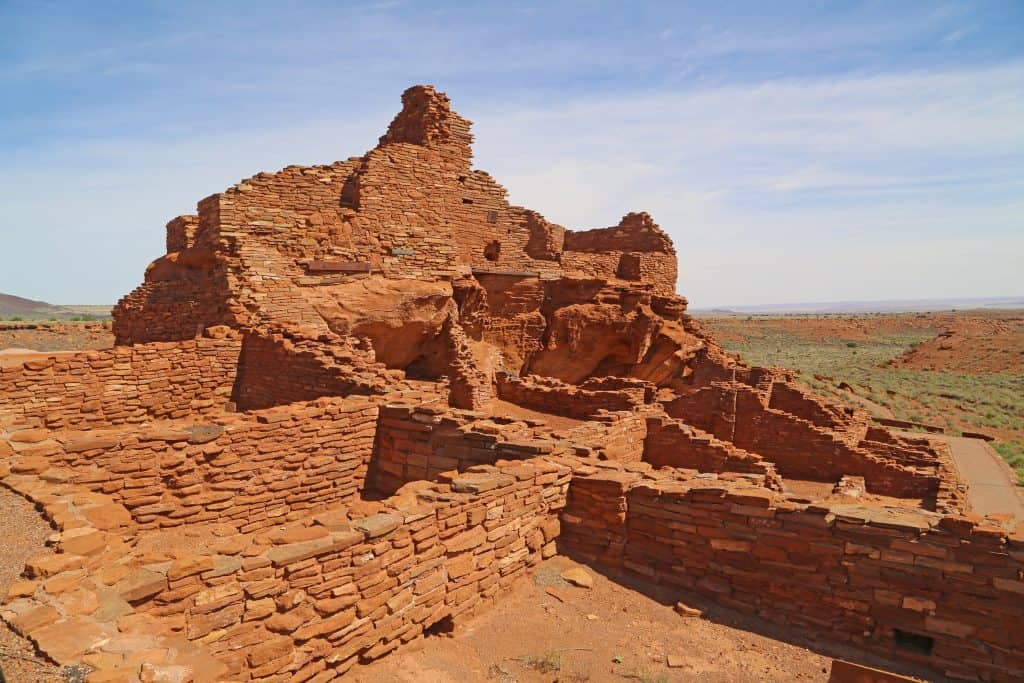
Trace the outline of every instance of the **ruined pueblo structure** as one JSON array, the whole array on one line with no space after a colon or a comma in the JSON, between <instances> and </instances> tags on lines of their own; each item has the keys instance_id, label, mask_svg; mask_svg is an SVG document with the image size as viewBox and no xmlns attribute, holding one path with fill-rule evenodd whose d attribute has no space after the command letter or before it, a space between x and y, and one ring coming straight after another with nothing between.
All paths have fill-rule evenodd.
<instances>
[{"instance_id":1,"label":"ruined pueblo structure","mask_svg":"<svg viewBox=\"0 0 1024 683\"><path fill-rule=\"evenodd\" d=\"M986 680L1024 679L1024 530L1007 517L972 515L948 453L925 440L895 436L858 411L832 405L810 394L784 369L753 367L726 353L687 315L687 300L676 294L677 256L671 240L646 213L630 213L613 226L574 232L507 201L505 188L471 164L471 127L433 87L416 86L403 93L401 110L373 150L341 162L262 173L199 202L197 215L178 216L167 224L167 251L114 310L115 347L0 366L0 482L39 504L56 528L57 552L32 561L0 609L4 618L59 663L84 663L114 681L325 681L459 623L551 556L563 552L613 576L637 576L804 633L949 675Z\"/></svg>"}]
</instances>

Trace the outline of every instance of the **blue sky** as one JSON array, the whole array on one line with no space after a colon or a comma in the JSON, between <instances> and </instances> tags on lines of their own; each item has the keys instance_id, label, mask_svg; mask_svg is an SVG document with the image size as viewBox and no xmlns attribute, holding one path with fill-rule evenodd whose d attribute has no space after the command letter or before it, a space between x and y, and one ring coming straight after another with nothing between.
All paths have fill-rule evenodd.
<instances>
[{"instance_id":1,"label":"blue sky","mask_svg":"<svg viewBox=\"0 0 1024 683\"><path fill-rule=\"evenodd\" d=\"M680 259L679 289L697 306L815 301L1021 295L1024 285L1024 2L1002 2L609 3L407 2L0 2L0 291L60 303L111 303L139 283L146 264L163 253L163 224L177 214L193 212L196 201L257 172L356 156L373 146L400 105L399 93L413 83L431 83L448 93L458 111L476 122L476 163L508 187L511 199L573 229L613 224L629 210L648 210L673 237Z\"/></svg>"}]
</instances>

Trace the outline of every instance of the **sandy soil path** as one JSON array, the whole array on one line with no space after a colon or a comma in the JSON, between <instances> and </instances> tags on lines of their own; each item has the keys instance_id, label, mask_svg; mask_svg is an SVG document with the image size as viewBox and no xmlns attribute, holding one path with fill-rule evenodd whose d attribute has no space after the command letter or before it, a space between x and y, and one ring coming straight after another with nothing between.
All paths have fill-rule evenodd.
<instances>
[{"instance_id":1,"label":"sandy soil path","mask_svg":"<svg viewBox=\"0 0 1024 683\"><path fill-rule=\"evenodd\" d=\"M1012 513L1017 520L1024 520L1024 489L1016 484L1010 469L991 446L983 440L935 434L927 437L931 439L943 441L950 445L955 462L961 476L969 486L968 499L974 512L983 515L994 513ZM906 435L920 437L919 433L901 432Z\"/></svg>"}]
</instances>

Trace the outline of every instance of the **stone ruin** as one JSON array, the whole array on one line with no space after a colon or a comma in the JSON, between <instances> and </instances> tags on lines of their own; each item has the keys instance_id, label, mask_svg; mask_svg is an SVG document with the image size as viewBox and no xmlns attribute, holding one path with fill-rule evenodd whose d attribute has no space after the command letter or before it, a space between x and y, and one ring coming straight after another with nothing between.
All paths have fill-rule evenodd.
<instances>
[{"instance_id":1,"label":"stone ruin","mask_svg":"<svg viewBox=\"0 0 1024 683\"><path fill-rule=\"evenodd\" d=\"M831 404L809 393L784 369L752 367L725 353L691 317L675 289L677 261L673 243L646 213L631 213L611 227L574 232L507 201L504 187L471 165L471 123L451 110L448 98L427 85L405 91L402 109L373 150L341 162L260 174L199 202L197 215L179 216L167 224L167 253L147 267L144 282L114 308L115 348L34 359L0 368L0 482L40 505L56 528L55 552L31 561L0 610L5 619L58 663L85 663L101 681L326 681L461 621L555 553L565 553L615 576L637 576L807 634L952 676L1006 681L1024 676L1024 530L1005 518L972 516L948 453L923 439L904 438L872 425L865 413Z\"/></svg>"}]
</instances>

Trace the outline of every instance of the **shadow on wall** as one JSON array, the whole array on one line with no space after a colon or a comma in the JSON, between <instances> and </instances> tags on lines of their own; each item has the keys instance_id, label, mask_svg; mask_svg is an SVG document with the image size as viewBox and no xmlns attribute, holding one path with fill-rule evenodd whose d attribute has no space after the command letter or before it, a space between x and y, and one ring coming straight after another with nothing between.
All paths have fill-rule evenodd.
<instances>
[{"instance_id":1,"label":"shadow on wall","mask_svg":"<svg viewBox=\"0 0 1024 683\"><path fill-rule=\"evenodd\" d=\"M582 564L613 582L668 607L675 607L681 603L686 607L697 610L701 613L699 617L720 625L753 633L778 641L804 648L826 657L845 660L924 680L936 680L934 670L893 659L884 658L860 649L821 639L813 639L801 636L798 631L766 621L758 617L719 605L711 598L680 588L647 580L640 576L597 564L568 547L559 538L557 542L559 554ZM917 636L915 641L896 634L897 646L909 652L921 654L924 648L931 648L928 637Z\"/></svg>"}]
</instances>

